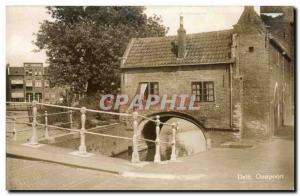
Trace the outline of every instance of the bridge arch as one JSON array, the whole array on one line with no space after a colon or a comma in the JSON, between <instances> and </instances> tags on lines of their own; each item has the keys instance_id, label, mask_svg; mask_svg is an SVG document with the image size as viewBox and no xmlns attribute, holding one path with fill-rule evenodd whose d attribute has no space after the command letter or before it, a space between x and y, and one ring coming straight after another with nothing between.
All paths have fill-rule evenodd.
<instances>
[{"instance_id":1,"label":"bridge arch","mask_svg":"<svg viewBox=\"0 0 300 196\"><path fill-rule=\"evenodd\" d=\"M176 134L176 147L178 156L186 156L194 154L205 151L207 146L205 134L204 135L205 130L204 126L196 119L190 115L184 113L171 111L169 112L162 112L152 113L146 117L156 120L154 119L158 114L160 117L160 121L163 122L170 123L179 122L179 130ZM156 139L155 127L155 123L147 119L143 119L139 124L138 129L138 133L142 138L154 140ZM171 138L171 127L166 125L160 125L160 138L162 141L166 141L170 142ZM146 142L144 148L147 148L146 158L144 156L144 160L148 161L152 161L154 156L155 148L155 143L151 142ZM161 151L162 159L169 159L171 147L170 145L166 146L166 144L161 145Z\"/></svg>"}]
</instances>

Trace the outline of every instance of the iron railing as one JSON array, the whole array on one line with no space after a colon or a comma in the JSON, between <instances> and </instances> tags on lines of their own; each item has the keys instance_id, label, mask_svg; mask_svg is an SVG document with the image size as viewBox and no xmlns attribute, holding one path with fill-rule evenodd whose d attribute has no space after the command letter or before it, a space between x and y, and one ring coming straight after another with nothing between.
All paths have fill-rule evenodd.
<instances>
[{"instance_id":1,"label":"iron railing","mask_svg":"<svg viewBox=\"0 0 300 196\"><path fill-rule=\"evenodd\" d=\"M13 134L13 140L17 141L18 132L32 130L31 137L28 145L38 145L39 143L37 132L37 127L39 126L44 127L44 138L49 139L49 128L53 128L73 132L79 132L80 136L80 144L78 149L78 153L83 155L88 153L86 147L86 141L85 137L87 133L88 134L98 136L128 140L132 141L132 146L133 146L131 162L136 163L140 162L138 145L138 141L144 141L151 142L155 143L155 149L154 162L161 162L160 147L161 144L171 145L171 153L170 160L175 162L176 158L176 133L179 129L179 123L173 123L171 124L160 121L160 117L158 114L154 119L141 115L136 111L132 112L132 114L124 113L120 113L88 109L84 107L72 107L36 102L38 101L33 101L32 103L28 102L7 102L7 104L17 104L31 105L32 109L32 116L7 117L12 120L6 122L13 124L12 131L7 131ZM87 130L85 126L86 122L86 112L115 115L119 116L123 116L128 118L132 118L133 137L126 137L100 133L92 132L95 128L88 129ZM140 134L138 134L138 122L144 120L151 121L155 123L155 127L156 139L152 140L140 137ZM159 136L160 130L160 125L170 126L172 129L172 142L161 141ZM62 115L60 114L69 114L69 122L60 123L55 125L48 124L48 116ZM63 112L47 113L47 111L43 114L37 115L37 106L44 106L67 109L69 111ZM81 121L81 128L79 129L74 128L73 124L73 115L74 111L80 111L81 115L80 119ZM33 126L27 129L19 130L16 128L16 124L25 124ZM20 122L16 121L19 119L25 119L28 118L32 118L32 123ZM37 117L44 117L44 123L37 123ZM61 127L56 125L64 125L69 123L70 128Z\"/></svg>"}]
</instances>

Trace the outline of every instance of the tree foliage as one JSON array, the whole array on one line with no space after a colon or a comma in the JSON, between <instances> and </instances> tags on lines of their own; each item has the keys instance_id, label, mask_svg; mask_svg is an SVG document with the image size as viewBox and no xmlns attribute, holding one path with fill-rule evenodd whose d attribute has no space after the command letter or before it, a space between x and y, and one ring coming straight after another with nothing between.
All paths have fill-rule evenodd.
<instances>
[{"instance_id":1,"label":"tree foliage","mask_svg":"<svg viewBox=\"0 0 300 196\"><path fill-rule=\"evenodd\" d=\"M117 7L119 6L83 7L77 6L75 7L70 6L66 7L47 7L48 12L54 20L45 20L41 25L39 30L36 35L35 45L41 50L45 50L48 58L50 82L52 86L71 86L74 92L78 93L83 92L86 86L89 94L98 90L106 92L111 92L112 88L110 84L115 83L114 88L119 87L119 62L125 50L130 38L136 37L165 36L168 29L163 26L161 18L155 15L152 17L147 17L144 13L144 7Z\"/></svg>"}]
</instances>

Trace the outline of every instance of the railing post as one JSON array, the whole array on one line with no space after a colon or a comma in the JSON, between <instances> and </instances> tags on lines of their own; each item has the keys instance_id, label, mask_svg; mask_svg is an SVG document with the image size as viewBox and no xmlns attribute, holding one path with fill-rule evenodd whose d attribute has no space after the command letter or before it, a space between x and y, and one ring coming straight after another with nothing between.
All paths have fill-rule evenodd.
<instances>
[{"instance_id":1,"label":"railing post","mask_svg":"<svg viewBox=\"0 0 300 196\"><path fill-rule=\"evenodd\" d=\"M155 145L156 143L155 153L154 162L159 163L157 162L161 162L160 149L160 142L159 144L160 140L159 138L160 126L160 122L159 118L160 118L158 114L156 117L155 124L156 122L156 136Z\"/></svg>"},{"instance_id":2,"label":"railing post","mask_svg":"<svg viewBox=\"0 0 300 196\"><path fill-rule=\"evenodd\" d=\"M70 110L69 117L70 125L70 129L74 128L73 127L73 112L74 111Z\"/></svg>"},{"instance_id":3,"label":"railing post","mask_svg":"<svg viewBox=\"0 0 300 196\"><path fill-rule=\"evenodd\" d=\"M13 135L14 133L13 140L16 141L17 141L17 136L16 123L16 116L13 116Z\"/></svg>"},{"instance_id":4,"label":"railing post","mask_svg":"<svg viewBox=\"0 0 300 196\"><path fill-rule=\"evenodd\" d=\"M34 101L32 103L32 135L30 140L30 144L32 145L36 145L39 144L36 130L36 121L37 113L37 109L36 105L37 103L38 102Z\"/></svg>"},{"instance_id":5,"label":"railing post","mask_svg":"<svg viewBox=\"0 0 300 196\"><path fill-rule=\"evenodd\" d=\"M176 131L178 128L178 124L172 123L172 150L170 160L172 161L176 161L176 138L175 140L176 136Z\"/></svg>"},{"instance_id":6,"label":"railing post","mask_svg":"<svg viewBox=\"0 0 300 196\"><path fill-rule=\"evenodd\" d=\"M47 140L49 138L48 127L48 115L46 110L45 112L45 136L44 136Z\"/></svg>"},{"instance_id":7,"label":"railing post","mask_svg":"<svg viewBox=\"0 0 300 196\"><path fill-rule=\"evenodd\" d=\"M87 152L86 153L85 137L85 130L86 114L86 108L84 107L82 107L80 111L81 111L81 123L82 127L81 125L80 136L80 140L79 153L82 154L86 154Z\"/></svg>"},{"instance_id":8,"label":"railing post","mask_svg":"<svg viewBox=\"0 0 300 196\"><path fill-rule=\"evenodd\" d=\"M138 147L138 143L137 138L138 140L138 135L137 131L138 133L137 127L138 129L138 123L137 119L138 115L138 112L134 111L132 114L133 118L133 146L132 157L131 162L134 163L138 163L140 161L139 158Z\"/></svg>"}]
</instances>

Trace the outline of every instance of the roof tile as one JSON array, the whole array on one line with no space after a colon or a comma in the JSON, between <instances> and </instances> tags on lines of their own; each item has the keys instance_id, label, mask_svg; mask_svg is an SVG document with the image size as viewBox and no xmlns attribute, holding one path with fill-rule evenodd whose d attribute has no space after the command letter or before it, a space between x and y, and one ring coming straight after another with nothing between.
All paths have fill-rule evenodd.
<instances>
[{"instance_id":1,"label":"roof tile","mask_svg":"<svg viewBox=\"0 0 300 196\"><path fill-rule=\"evenodd\" d=\"M125 68L151 67L156 66L170 65L193 64L218 63L223 62L231 62L231 56L230 58L231 48L231 43L232 29L226 30L193 34L188 34L186 38L187 44L187 53L185 57L181 59L177 58L176 51L174 45L176 45L176 36L159 37L143 38L134 38L130 46L127 58L123 66Z\"/></svg>"}]
</instances>

